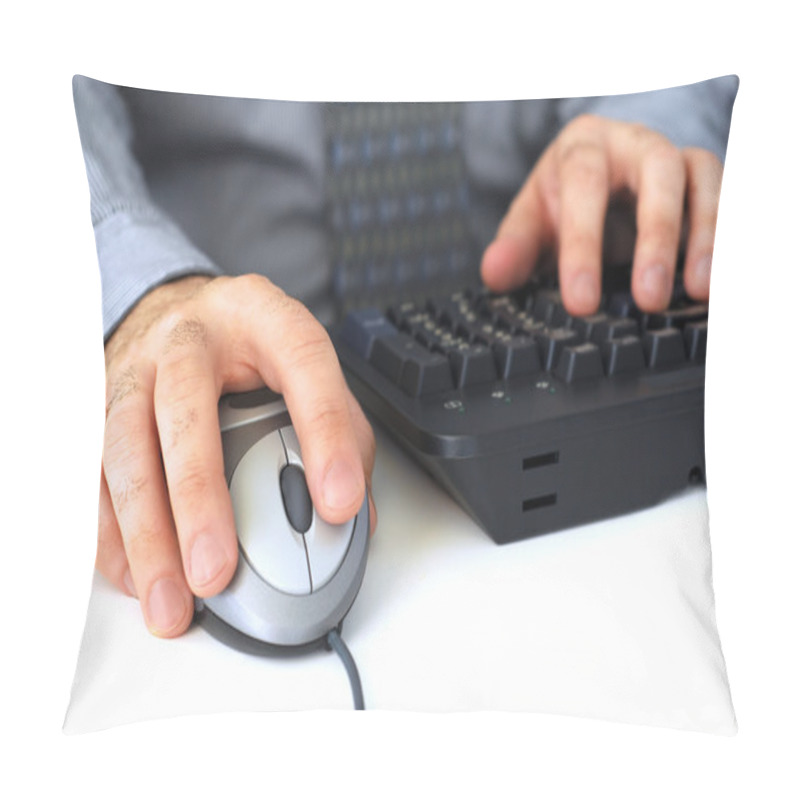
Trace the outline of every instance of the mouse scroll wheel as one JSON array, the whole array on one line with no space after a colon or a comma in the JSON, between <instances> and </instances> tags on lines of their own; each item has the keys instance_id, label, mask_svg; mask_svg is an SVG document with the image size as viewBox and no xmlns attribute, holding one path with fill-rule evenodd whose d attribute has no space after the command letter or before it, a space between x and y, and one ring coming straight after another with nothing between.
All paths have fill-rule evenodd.
<instances>
[{"instance_id":1,"label":"mouse scroll wheel","mask_svg":"<svg viewBox=\"0 0 800 800\"><path fill-rule=\"evenodd\" d=\"M290 463L282 468L280 475L280 487L285 511L289 522L294 530L302 534L309 530L313 520L313 507L303 469L296 464Z\"/></svg>"}]
</instances>

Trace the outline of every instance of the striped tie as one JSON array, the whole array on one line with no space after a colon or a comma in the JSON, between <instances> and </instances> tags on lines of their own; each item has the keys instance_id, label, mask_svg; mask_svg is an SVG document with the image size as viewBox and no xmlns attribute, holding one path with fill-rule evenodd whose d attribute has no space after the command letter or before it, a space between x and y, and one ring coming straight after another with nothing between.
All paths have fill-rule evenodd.
<instances>
[{"instance_id":1,"label":"striped tie","mask_svg":"<svg viewBox=\"0 0 800 800\"><path fill-rule=\"evenodd\" d=\"M398 300L413 299L455 290L478 281L478 262L468 223L469 193L461 147L461 103L334 103L325 106L326 153L328 170L327 199L330 251L335 296L339 313L367 304L382 306Z\"/></svg>"}]
</instances>

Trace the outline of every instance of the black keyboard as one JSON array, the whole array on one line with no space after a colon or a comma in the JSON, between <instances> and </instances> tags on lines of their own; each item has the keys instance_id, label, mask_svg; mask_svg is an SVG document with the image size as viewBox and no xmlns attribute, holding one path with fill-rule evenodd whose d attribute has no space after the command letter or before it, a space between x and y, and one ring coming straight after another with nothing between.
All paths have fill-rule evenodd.
<instances>
[{"instance_id":1,"label":"black keyboard","mask_svg":"<svg viewBox=\"0 0 800 800\"><path fill-rule=\"evenodd\" d=\"M704 482L704 391L708 309L676 289L669 309L662 313L640 313L628 290L605 292L600 312L587 317L570 317L555 286L539 283L502 296L475 288L428 300L399 303L387 308L351 311L333 337L350 385L368 413L387 429L499 544L598 520L656 504L691 483Z\"/></svg>"}]
</instances>

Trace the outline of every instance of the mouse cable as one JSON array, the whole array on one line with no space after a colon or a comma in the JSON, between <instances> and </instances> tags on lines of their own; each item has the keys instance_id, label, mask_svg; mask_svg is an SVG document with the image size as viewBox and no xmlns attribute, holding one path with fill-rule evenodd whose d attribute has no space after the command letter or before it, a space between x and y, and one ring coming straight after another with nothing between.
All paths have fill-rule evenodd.
<instances>
[{"instance_id":1,"label":"mouse cable","mask_svg":"<svg viewBox=\"0 0 800 800\"><path fill-rule=\"evenodd\" d=\"M363 695L360 678L356 664L350 652L336 629L332 629L327 636L327 642L330 647L336 651L344 665L350 682L353 698L355 710L364 710L364 704Z\"/></svg>"}]
</instances>

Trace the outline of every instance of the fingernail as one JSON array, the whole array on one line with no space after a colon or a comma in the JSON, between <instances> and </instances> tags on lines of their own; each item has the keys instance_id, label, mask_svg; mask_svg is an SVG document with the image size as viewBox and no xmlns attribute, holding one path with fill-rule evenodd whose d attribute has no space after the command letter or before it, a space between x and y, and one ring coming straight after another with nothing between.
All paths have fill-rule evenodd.
<instances>
[{"instance_id":1,"label":"fingernail","mask_svg":"<svg viewBox=\"0 0 800 800\"><path fill-rule=\"evenodd\" d=\"M182 619L186 609L184 596L172 579L162 578L157 581L151 589L148 600L147 609L147 618L149 627L156 633L167 633L174 629Z\"/></svg>"},{"instance_id":2,"label":"fingernail","mask_svg":"<svg viewBox=\"0 0 800 800\"><path fill-rule=\"evenodd\" d=\"M591 274L587 272L579 272L573 279L570 285L572 300L572 305L581 309L589 311L596 308L599 302L597 282Z\"/></svg>"},{"instance_id":3,"label":"fingernail","mask_svg":"<svg viewBox=\"0 0 800 800\"><path fill-rule=\"evenodd\" d=\"M359 490L359 482L358 477L347 464L341 461L333 463L324 477L322 491L324 501L328 508L334 510L352 506Z\"/></svg>"},{"instance_id":4,"label":"fingernail","mask_svg":"<svg viewBox=\"0 0 800 800\"><path fill-rule=\"evenodd\" d=\"M666 268L661 264L656 264L647 268L644 272L641 279L641 287L644 293L647 294L653 303L662 303L666 301L670 289L669 284L669 278Z\"/></svg>"},{"instance_id":5,"label":"fingernail","mask_svg":"<svg viewBox=\"0 0 800 800\"><path fill-rule=\"evenodd\" d=\"M136 598L137 596L130 569L126 569L125 573L123 577L123 584L130 596Z\"/></svg>"},{"instance_id":6,"label":"fingernail","mask_svg":"<svg viewBox=\"0 0 800 800\"><path fill-rule=\"evenodd\" d=\"M226 565L227 558L223 549L219 543L217 537L209 533L203 533L197 537L192 547L190 557L190 571L192 582L196 587L201 587L209 583L216 578Z\"/></svg>"}]
</instances>

